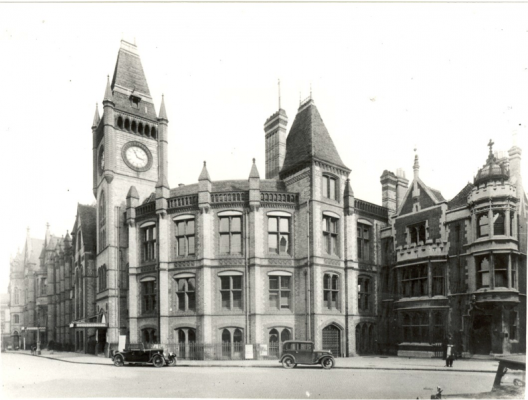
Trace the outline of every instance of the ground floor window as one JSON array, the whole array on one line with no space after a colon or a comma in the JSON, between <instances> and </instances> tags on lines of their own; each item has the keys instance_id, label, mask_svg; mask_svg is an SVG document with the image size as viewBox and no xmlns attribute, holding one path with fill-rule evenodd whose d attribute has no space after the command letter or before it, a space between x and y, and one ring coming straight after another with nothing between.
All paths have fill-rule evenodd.
<instances>
[{"instance_id":1,"label":"ground floor window","mask_svg":"<svg viewBox=\"0 0 528 400\"><path fill-rule=\"evenodd\" d=\"M200 359L200 352L196 345L196 330L192 328L180 328L175 330L175 335L177 339L178 345L178 358L185 359Z\"/></svg>"},{"instance_id":2,"label":"ground floor window","mask_svg":"<svg viewBox=\"0 0 528 400\"><path fill-rule=\"evenodd\" d=\"M243 359L244 343L243 334L243 330L239 328L226 328L222 330L221 338L222 342L222 358L227 359Z\"/></svg>"},{"instance_id":3,"label":"ground floor window","mask_svg":"<svg viewBox=\"0 0 528 400\"><path fill-rule=\"evenodd\" d=\"M269 331L269 355L273 355L278 357L280 355L281 347L282 343L292 338L291 330L288 328L274 328Z\"/></svg>"},{"instance_id":4,"label":"ground floor window","mask_svg":"<svg viewBox=\"0 0 528 400\"><path fill-rule=\"evenodd\" d=\"M157 344L158 342L157 330L154 328L144 328L146 329L142 329L141 333L142 341L144 345Z\"/></svg>"},{"instance_id":5,"label":"ground floor window","mask_svg":"<svg viewBox=\"0 0 528 400\"><path fill-rule=\"evenodd\" d=\"M356 326L355 336L356 344L356 353L360 355L371 354L377 353L377 343L375 333L375 325L371 323L365 323L358 323Z\"/></svg>"},{"instance_id":6,"label":"ground floor window","mask_svg":"<svg viewBox=\"0 0 528 400\"><path fill-rule=\"evenodd\" d=\"M427 313L416 312L414 313L404 313L402 326L403 332L403 340L406 342L410 342L429 343L429 319Z\"/></svg>"}]
</instances>

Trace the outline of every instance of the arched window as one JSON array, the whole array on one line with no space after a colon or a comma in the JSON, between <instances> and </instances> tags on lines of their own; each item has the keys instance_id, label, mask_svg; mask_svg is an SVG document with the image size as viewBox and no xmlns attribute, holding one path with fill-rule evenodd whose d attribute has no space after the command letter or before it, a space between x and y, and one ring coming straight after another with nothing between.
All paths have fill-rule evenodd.
<instances>
[{"instance_id":1,"label":"arched window","mask_svg":"<svg viewBox=\"0 0 528 400\"><path fill-rule=\"evenodd\" d=\"M151 129L151 136L154 140L155 139L157 138L156 129L157 128L153 127Z\"/></svg>"},{"instance_id":2,"label":"arched window","mask_svg":"<svg viewBox=\"0 0 528 400\"><path fill-rule=\"evenodd\" d=\"M104 290L107 289L107 269L105 264L98 269L99 292Z\"/></svg>"},{"instance_id":3,"label":"arched window","mask_svg":"<svg viewBox=\"0 0 528 400\"><path fill-rule=\"evenodd\" d=\"M130 130L130 122L128 118L125 119L124 127L126 130Z\"/></svg>"},{"instance_id":4,"label":"arched window","mask_svg":"<svg viewBox=\"0 0 528 400\"><path fill-rule=\"evenodd\" d=\"M120 115L117 120L117 122L118 128L122 129L123 127L123 119Z\"/></svg>"},{"instance_id":5,"label":"arched window","mask_svg":"<svg viewBox=\"0 0 528 400\"><path fill-rule=\"evenodd\" d=\"M132 121L131 126L131 131L135 133L137 132L137 125L135 121Z\"/></svg>"},{"instance_id":6,"label":"arched window","mask_svg":"<svg viewBox=\"0 0 528 400\"><path fill-rule=\"evenodd\" d=\"M145 125L144 129L144 133L146 136L150 136L150 129L148 125Z\"/></svg>"},{"instance_id":7,"label":"arched window","mask_svg":"<svg viewBox=\"0 0 528 400\"><path fill-rule=\"evenodd\" d=\"M360 276L358 279L358 310L361 312L368 312L371 308L372 288L371 281L370 277L366 276Z\"/></svg>"},{"instance_id":8,"label":"arched window","mask_svg":"<svg viewBox=\"0 0 528 400\"><path fill-rule=\"evenodd\" d=\"M143 125L144 124L140 123L138 125L138 133L142 135L143 133Z\"/></svg>"},{"instance_id":9,"label":"arched window","mask_svg":"<svg viewBox=\"0 0 528 400\"><path fill-rule=\"evenodd\" d=\"M100 193L99 204L99 251L103 250L106 246L106 206L105 195L104 191Z\"/></svg>"},{"instance_id":10,"label":"arched window","mask_svg":"<svg viewBox=\"0 0 528 400\"><path fill-rule=\"evenodd\" d=\"M142 329L142 339L143 343L147 345L152 344L158 344L157 331L155 328L144 328L146 329Z\"/></svg>"},{"instance_id":11,"label":"arched window","mask_svg":"<svg viewBox=\"0 0 528 400\"><path fill-rule=\"evenodd\" d=\"M231 333L228 329L224 329L222 333L222 342L225 343L231 343Z\"/></svg>"},{"instance_id":12,"label":"arched window","mask_svg":"<svg viewBox=\"0 0 528 400\"><path fill-rule=\"evenodd\" d=\"M485 237L489 236L489 222L488 215L486 214L482 214L478 216L477 221L478 226L477 227L478 231L477 233L478 237Z\"/></svg>"},{"instance_id":13,"label":"arched window","mask_svg":"<svg viewBox=\"0 0 528 400\"><path fill-rule=\"evenodd\" d=\"M284 342L291 339L291 337L289 329L283 329L281 333L281 342Z\"/></svg>"},{"instance_id":14,"label":"arched window","mask_svg":"<svg viewBox=\"0 0 528 400\"><path fill-rule=\"evenodd\" d=\"M504 235L506 234L505 229L505 216L503 212L499 211L498 211L494 213L493 218L493 226L494 226L493 230L493 234L496 235Z\"/></svg>"},{"instance_id":15,"label":"arched window","mask_svg":"<svg viewBox=\"0 0 528 400\"><path fill-rule=\"evenodd\" d=\"M234 333L233 338L234 343L241 343L243 341L243 337L242 332L240 329L235 329Z\"/></svg>"}]
</instances>

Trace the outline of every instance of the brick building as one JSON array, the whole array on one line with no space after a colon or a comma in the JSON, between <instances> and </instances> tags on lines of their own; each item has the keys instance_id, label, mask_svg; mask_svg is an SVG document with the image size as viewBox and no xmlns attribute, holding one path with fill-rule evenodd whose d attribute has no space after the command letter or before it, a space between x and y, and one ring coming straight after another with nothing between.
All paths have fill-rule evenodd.
<instances>
[{"instance_id":1,"label":"brick building","mask_svg":"<svg viewBox=\"0 0 528 400\"><path fill-rule=\"evenodd\" d=\"M526 268L526 201L520 178L520 149L512 148L508 162L500 160L487 169L501 167L502 180L485 173L450 202L419 180L417 158L412 186L401 173L384 172L381 179L383 207L355 198L349 178L350 170L342 160L312 98L300 103L289 132L287 111L279 109L264 122L266 174L262 180L255 164L248 165L247 175L238 180L213 181L204 161L196 183L169 188L167 151L169 122L163 99L158 114L155 109L136 46L122 40L112 80L107 82L101 117L97 108L92 125L94 206L79 206L72 233L59 240L47 233L40 261L40 280L47 280L47 339L78 351L110 354L124 335L129 343L176 345L181 356L196 343L221 344L222 357L242 356L243 344L267 344L271 353L278 352L280 342L290 339L308 339L340 356L386 352L431 354L431 344L449 331L459 332L469 352L475 352L475 333L487 318L475 316L494 301L486 300L491 294L509 298L494 309L490 331L498 319L517 318L517 337L521 337L526 322L522 282ZM482 191L491 186L505 195L497 195L497 208L509 219L513 214L517 228L504 241L495 234L461 250L468 242L449 246L455 224L471 227L471 219L480 218ZM488 288L476 288L475 258L481 263L484 252L489 251L491 270L507 258L507 274L516 273L503 291L492 278ZM523 339L501 351L525 351ZM462 229L459 238L472 237Z\"/></svg>"}]
</instances>

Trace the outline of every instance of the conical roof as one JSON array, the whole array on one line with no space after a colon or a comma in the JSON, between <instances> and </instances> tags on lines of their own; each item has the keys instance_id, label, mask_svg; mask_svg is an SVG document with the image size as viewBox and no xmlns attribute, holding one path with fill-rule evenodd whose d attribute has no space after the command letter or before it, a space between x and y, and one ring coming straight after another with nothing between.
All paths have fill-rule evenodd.
<instances>
[{"instance_id":1,"label":"conical roof","mask_svg":"<svg viewBox=\"0 0 528 400\"><path fill-rule=\"evenodd\" d=\"M252 166L250 172L249 178L255 178L260 179L259 173L255 163L255 159L253 157L253 161Z\"/></svg>"},{"instance_id":2,"label":"conical roof","mask_svg":"<svg viewBox=\"0 0 528 400\"><path fill-rule=\"evenodd\" d=\"M341 159L326 127L312 99L302 104L296 116L289 133L286 142L286 153L283 166L280 172L281 176L291 170L315 160L323 161L339 168L350 171L344 164Z\"/></svg>"}]
</instances>

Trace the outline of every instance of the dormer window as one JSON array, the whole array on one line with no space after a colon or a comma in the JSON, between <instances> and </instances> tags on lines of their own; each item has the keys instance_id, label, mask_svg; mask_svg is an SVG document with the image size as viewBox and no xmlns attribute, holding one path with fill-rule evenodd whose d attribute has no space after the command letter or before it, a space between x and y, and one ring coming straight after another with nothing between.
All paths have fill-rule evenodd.
<instances>
[{"instance_id":1,"label":"dormer window","mask_svg":"<svg viewBox=\"0 0 528 400\"><path fill-rule=\"evenodd\" d=\"M133 108L138 109L139 109L139 103L141 102L141 98L135 95L131 95L130 98L130 103Z\"/></svg>"}]
</instances>

